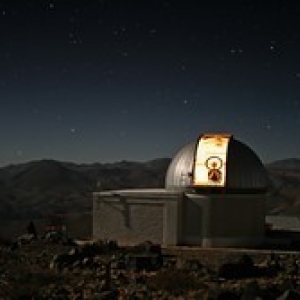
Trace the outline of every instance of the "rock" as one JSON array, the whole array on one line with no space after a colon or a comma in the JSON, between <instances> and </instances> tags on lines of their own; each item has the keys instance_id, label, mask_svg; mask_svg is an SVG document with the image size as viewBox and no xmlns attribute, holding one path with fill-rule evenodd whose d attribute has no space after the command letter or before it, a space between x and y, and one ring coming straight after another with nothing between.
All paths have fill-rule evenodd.
<instances>
[{"instance_id":1,"label":"rock","mask_svg":"<svg viewBox=\"0 0 300 300\"><path fill-rule=\"evenodd\" d=\"M68 255L78 255L79 253L79 252L78 248L72 248L68 253Z\"/></svg>"},{"instance_id":2,"label":"rock","mask_svg":"<svg viewBox=\"0 0 300 300\"><path fill-rule=\"evenodd\" d=\"M300 295L299 291L295 290L286 290L283 294L278 297L277 300L300 300Z\"/></svg>"},{"instance_id":3,"label":"rock","mask_svg":"<svg viewBox=\"0 0 300 300\"><path fill-rule=\"evenodd\" d=\"M162 263L162 261L160 255L152 254L142 254L137 253L135 254L131 254L127 255L126 260L126 268L134 271L137 272L144 270L147 271L153 271L157 270L161 267Z\"/></svg>"},{"instance_id":4,"label":"rock","mask_svg":"<svg viewBox=\"0 0 300 300\"><path fill-rule=\"evenodd\" d=\"M237 294L231 291L223 291L219 293L216 299L219 300L239 300L240 298ZM252 300L254 300L253 298Z\"/></svg>"},{"instance_id":5,"label":"rock","mask_svg":"<svg viewBox=\"0 0 300 300\"><path fill-rule=\"evenodd\" d=\"M94 242L91 244L86 244L87 247L90 247L99 252L96 253L101 254L105 254L117 251L119 250L119 247L116 241L112 240L100 240L96 242Z\"/></svg>"},{"instance_id":6,"label":"rock","mask_svg":"<svg viewBox=\"0 0 300 300\"><path fill-rule=\"evenodd\" d=\"M148 253L161 255L161 246L158 244L154 244L150 241L146 241L144 242L139 244L135 246L134 245L133 252L138 253Z\"/></svg>"},{"instance_id":7,"label":"rock","mask_svg":"<svg viewBox=\"0 0 300 300\"><path fill-rule=\"evenodd\" d=\"M112 256L111 261L111 267L112 269L125 270L126 268L126 258L125 254L121 253L122 254L114 255Z\"/></svg>"},{"instance_id":8,"label":"rock","mask_svg":"<svg viewBox=\"0 0 300 300\"><path fill-rule=\"evenodd\" d=\"M259 286L257 282L258 281L253 281L249 283L245 285L245 286L242 293L241 300L247 300L260 299L261 295L261 291Z\"/></svg>"},{"instance_id":9,"label":"rock","mask_svg":"<svg viewBox=\"0 0 300 300\"><path fill-rule=\"evenodd\" d=\"M178 264L179 259L172 255L173 256L169 255L163 255L162 258L162 267L165 268L175 268L179 263Z\"/></svg>"},{"instance_id":10,"label":"rock","mask_svg":"<svg viewBox=\"0 0 300 300\"><path fill-rule=\"evenodd\" d=\"M271 253L269 259L267 261L267 266L274 269L274 270L278 271L282 269L281 263L279 257L273 253Z\"/></svg>"},{"instance_id":11,"label":"rock","mask_svg":"<svg viewBox=\"0 0 300 300\"><path fill-rule=\"evenodd\" d=\"M18 241L13 241L15 242L12 242L9 248L10 251L15 251L19 249L20 249L21 245L22 244Z\"/></svg>"},{"instance_id":12,"label":"rock","mask_svg":"<svg viewBox=\"0 0 300 300\"><path fill-rule=\"evenodd\" d=\"M293 276L298 274L299 272L299 267L296 261L296 260L291 258L291 259L288 260L286 264L285 269L286 274L291 275Z\"/></svg>"},{"instance_id":13,"label":"rock","mask_svg":"<svg viewBox=\"0 0 300 300\"><path fill-rule=\"evenodd\" d=\"M61 270L66 267L67 268L71 267L69 266L75 266L73 265L77 262L77 258L76 255L62 254L58 255L55 255L51 261L49 266L51 270L56 268L59 270Z\"/></svg>"},{"instance_id":14,"label":"rock","mask_svg":"<svg viewBox=\"0 0 300 300\"><path fill-rule=\"evenodd\" d=\"M49 231L51 232L47 232L43 237L44 240L48 242L54 243L58 243L61 239L61 235L57 232L53 231Z\"/></svg>"},{"instance_id":15,"label":"rock","mask_svg":"<svg viewBox=\"0 0 300 300\"><path fill-rule=\"evenodd\" d=\"M228 262L222 263L218 270L218 276L227 279L237 279L251 277L257 275L257 269L254 265L252 258L248 255L243 255L236 260L232 260Z\"/></svg>"},{"instance_id":16,"label":"rock","mask_svg":"<svg viewBox=\"0 0 300 300\"><path fill-rule=\"evenodd\" d=\"M103 291L99 293L98 299L105 300L112 300L116 299L117 300L118 298L118 292L116 290L112 290L110 291Z\"/></svg>"},{"instance_id":17,"label":"rock","mask_svg":"<svg viewBox=\"0 0 300 300\"><path fill-rule=\"evenodd\" d=\"M27 244L34 240L35 238L34 234L26 233L28 234L24 234L20 236L17 238L17 242L20 244Z\"/></svg>"},{"instance_id":18,"label":"rock","mask_svg":"<svg viewBox=\"0 0 300 300\"><path fill-rule=\"evenodd\" d=\"M203 267L203 266L200 262L199 260L193 259L188 259L184 261L182 265L183 266L181 267L187 271L197 272L201 270Z\"/></svg>"},{"instance_id":19,"label":"rock","mask_svg":"<svg viewBox=\"0 0 300 300\"><path fill-rule=\"evenodd\" d=\"M78 268L81 268L82 264L80 260L75 260L74 263L67 265L66 266L66 267L70 267L71 265L72 269Z\"/></svg>"},{"instance_id":20,"label":"rock","mask_svg":"<svg viewBox=\"0 0 300 300\"><path fill-rule=\"evenodd\" d=\"M90 257L87 257L83 258L81 263L82 267L91 267L93 264L93 259Z\"/></svg>"}]
</instances>

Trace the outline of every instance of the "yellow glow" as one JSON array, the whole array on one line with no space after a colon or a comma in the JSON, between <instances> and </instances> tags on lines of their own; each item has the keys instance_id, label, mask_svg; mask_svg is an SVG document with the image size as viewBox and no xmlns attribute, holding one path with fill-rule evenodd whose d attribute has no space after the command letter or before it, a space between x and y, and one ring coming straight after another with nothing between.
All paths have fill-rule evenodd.
<instances>
[{"instance_id":1,"label":"yellow glow","mask_svg":"<svg viewBox=\"0 0 300 300\"><path fill-rule=\"evenodd\" d=\"M202 136L197 145L195 161L193 179L193 184L196 186L213 186L224 187L226 183L226 170L227 156L228 144L231 136L226 134L214 134L210 135L206 135Z\"/></svg>"}]
</instances>

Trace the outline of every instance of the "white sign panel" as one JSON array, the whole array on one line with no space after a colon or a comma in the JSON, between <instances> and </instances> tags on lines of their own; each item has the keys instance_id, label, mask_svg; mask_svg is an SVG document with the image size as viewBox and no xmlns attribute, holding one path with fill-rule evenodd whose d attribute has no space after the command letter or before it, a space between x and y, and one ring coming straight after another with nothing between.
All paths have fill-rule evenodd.
<instances>
[{"instance_id":1,"label":"white sign panel","mask_svg":"<svg viewBox=\"0 0 300 300\"><path fill-rule=\"evenodd\" d=\"M193 186L205 186L224 187L226 183L226 168L227 158L228 144L231 137L230 135L221 134L219 135L205 135L200 138L197 147L196 152L194 169L193 178Z\"/></svg>"}]
</instances>

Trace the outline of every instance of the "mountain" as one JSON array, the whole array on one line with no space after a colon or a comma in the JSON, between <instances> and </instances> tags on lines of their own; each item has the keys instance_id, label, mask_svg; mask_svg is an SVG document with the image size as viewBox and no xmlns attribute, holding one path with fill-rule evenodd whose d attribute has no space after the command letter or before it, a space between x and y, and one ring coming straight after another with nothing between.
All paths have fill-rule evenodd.
<instances>
[{"instance_id":1,"label":"mountain","mask_svg":"<svg viewBox=\"0 0 300 300\"><path fill-rule=\"evenodd\" d=\"M278 160L266 165L268 171L273 184L273 188L271 192L267 207L268 207L268 212L274 214L300 215L300 159L292 158L290 159Z\"/></svg>"},{"instance_id":2,"label":"mountain","mask_svg":"<svg viewBox=\"0 0 300 300\"><path fill-rule=\"evenodd\" d=\"M266 167L270 170L277 170L294 171L292 170L299 171L300 173L300 159L298 158L292 158L288 159L278 160L268 164L266 164Z\"/></svg>"},{"instance_id":3,"label":"mountain","mask_svg":"<svg viewBox=\"0 0 300 300\"><path fill-rule=\"evenodd\" d=\"M48 160L32 161L27 163L7 166L0 169L0 218L5 219L36 218L41 218L54 212L64 212L73 213L87 211L91 211L92 205L92 192L99 188L104 190L137 187L160 187L164 186L164 175L171 160L166 158L149 161L144 163L123 161L109 164L78 164Z\"/></svg>"},{"instance_id":4,"label":"mountain","mask_svg":"<svg viewBox=\"0 0 300 300\"><path fill-rule=\"evenodd\" d=\"M163 187L165 175L170 162L170 158L162 158L144 162L121 161L110 163L79 164L49 160L32 161L27 163L7 166L0 169L0 219L18 219L41 218L54 212L60 212L77 213L90 212L92 208L92 192L98 190L105 190L131 188L148 188ZM268 213L277 214L300 214L300 159L285 159L265 165L273 185L267 205Z\"/></svg>"}]
</instances>

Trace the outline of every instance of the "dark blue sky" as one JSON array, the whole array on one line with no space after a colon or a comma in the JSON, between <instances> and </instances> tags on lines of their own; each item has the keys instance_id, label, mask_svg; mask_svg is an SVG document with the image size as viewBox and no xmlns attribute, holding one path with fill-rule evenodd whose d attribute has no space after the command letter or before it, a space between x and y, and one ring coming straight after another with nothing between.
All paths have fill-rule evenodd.
<instances>
[{"instance_id":1,"label":"dark blue sky","mask_svg":"<svg viewBox=\"0 0 300 300\"><path fill-rule=\"evenodd\" d=\"M161 157L170 157L182 146L204 132L228 132L252 147L265 162L288 157L300 157L300 18L300 3L296 1L252 1L248 0L226 1L174 1L56 0L34 1L0 0L0 78L1 120L0 135L2 142L0 153L0 165L44 158L78 162L110 162L120 160L146 160Z\"/></svg>"}]
</instances>

